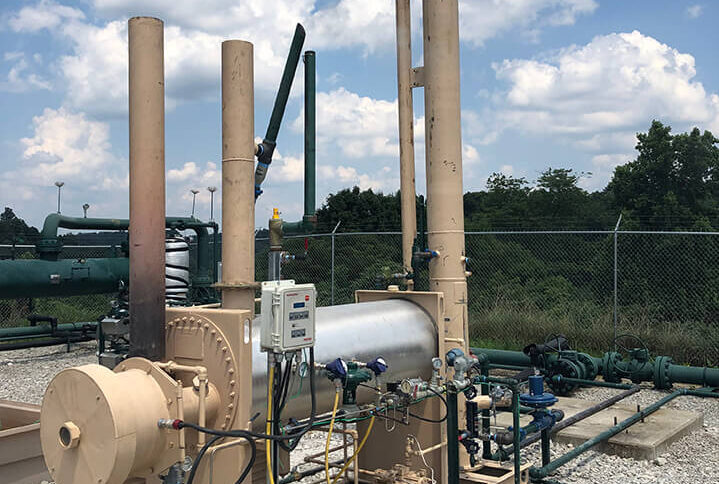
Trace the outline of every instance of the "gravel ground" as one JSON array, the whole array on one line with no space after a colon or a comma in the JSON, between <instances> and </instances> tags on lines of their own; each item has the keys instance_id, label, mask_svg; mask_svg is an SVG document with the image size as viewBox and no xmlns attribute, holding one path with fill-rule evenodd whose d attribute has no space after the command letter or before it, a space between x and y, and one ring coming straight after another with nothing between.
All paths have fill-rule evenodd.
<instances>
[{"instance_id":1,"label":"gravel ground","mask_svg":"<svg viewBox=\"0 0 719 484\"><path fill-rule=\"evenodd\" d=\"M604 454L590 450L577 459L562 467L552 478L564 483L593 484L674 484L719 483L719 399L704 399L696 397L680 397L667 404L671 408L701 412L705 415L703 428L672 444L667 452L655 461L637 461ZM0 398L40 404L46 386L55 374L64 368L96 362L95 351L96 345L92 342L73 345L73 350L67 354L65 346L37 348L0 353ZM300 470L312 467L316 464L302 464L304 456L324 449L326 434L312 431L304 438L302 443L292 455L291 466L300 465ZM646 406L663 397L667 392L652 390L650 385L646 385L641 392L626 398L624 402ZM598 401L607 398L621 391L607 388L586 388L576 392L573 396ZM523 450L523 457L528 462L539 464L540 458L539 444L535 444ZM572 449L570 445L552 443L552 457L557 457ZM325 476L322 472L302 480L302 484L310 484ZM341 436L333 436L333 447L341 443ZM331 458L339 458L343 453L337 452Z\"/></svg>"}]
</instances>

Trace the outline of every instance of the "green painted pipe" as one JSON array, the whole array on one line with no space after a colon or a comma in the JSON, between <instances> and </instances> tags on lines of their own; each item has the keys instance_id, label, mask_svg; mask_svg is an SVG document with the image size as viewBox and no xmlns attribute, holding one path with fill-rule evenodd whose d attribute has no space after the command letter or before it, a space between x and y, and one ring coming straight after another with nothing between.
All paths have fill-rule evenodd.
<instances>
[{"instance_id":1,"label":"green painted pipe","mask_svg":"<svg viewBox=\"0 0 719 484\"><path fill-rule=\"evenodd\" d=\"M719 368L686 366L674 364L671 358L667 356L658 356L652 361L645 359L632 358L628 360L622 360L622 355L615 352L606 352L602 358L598 358L586 355L598 370L598 374L603 376L605 381L609 383L618 383L624 378L629 379L635 383L646 381L653 382L657 389L670 389L674 383L694 384L710 387L719 387ZM515 369L519 367L533 367L530 358L522 352L481 348L470 348L474 354L485 354L489 359L490 365L508 367ZM557 353L551 353L547 358L544 369L549 369L558 360ZM586 384L589 380L576 379L577 383ZM563 378L567 382L572 383L575 379L571 378Z\"/></svg>"},{"instance_id":2,"label":"green painted pipe","mask_svg":"<svg viewBox=\"0 0 719 484\"><path fill-rule=\"evenodd\" d=\"M36 250L42 260L57 261L63 244L58 237L59 228L82 230L96 230L117 231L129 229L129 220L127 219L70 217L54 213L47 216L44 222L40 240L36 245ZM181 230L194 230L197 240L197 270L193 277L193 285L198 286L209 285L213 283L212 269L210 261L209 234L207 228L211 227L216 233L218 225L214 222L204 222L193 217L166 217L166 228Z\"/></svg>"},{"instance_id":3,"label":"green painted pipe","mask_svg":"<svg viewBox=\"0 0 719 484\"><path fill-rule=\"evenodd\" d=\"M305 30L301 24L297 24L288 56L284 68L280 84L273 108L273 109L265 136L265 141L276 142L282 120L300 56L305 36Z\"/></svg>"},{"instance_id":4,"label":"green painted pipe","mask_svg":"<svg viewBox=\"0 0 719 484\"><path fill-rule=\"evenodd\" d=\"M687 395L718 398L719 394L702 391L698 391L687 389L679 389L661 399L607 430L588 440L543 467L538 468L534 467L530 468L530 476L535 479L543 479L562 466L598 444L606 440L623 431L635 423L645 418L649 415L660 409L663 405L680 396Z\"/></svg>"},{"instance_id":5,"label":"green painted pipe","mask_svg":"<svg viewBox=\"0 0 719 484\"><path fill-rule=\"evenodd\" d=\"M476 355L481 354L485 354L489 359L490 364L507 365L514 367L522 367L526 368L532 366L530 358L520 351L503 350L483 348L470 348L471 352Z\"/></svg>"},{"instance_id":6,"label":"green painted pipe","mask_svg":"<svg viewBox=\"0 0 719 484\"><path fill-rule=\"evenodd\" d=\"M316 76L315 51L306 51L304 56L305 72L304 140L304 212L303 221L316 221L316 130Z\"/></svg>"},{"instance_id":7,"label":"green painted pipe","mask_svg":"<svg viewBox=\"0 0 719 484\"><path fill-rule=\"evenodd\" d=\"M31 338L43 336L49 336L53 334L53 329L50 325L42 324L43 325L19 327L0 328L0 340L11 338ZM56 333L84 331L95 331L97 327L98 322L78 322L76 323L64 323L56 325Z\"/></svg>"},{"instance_id":8,"label":"green painted pipe","mask_svg":"<svg viewBox=\"0 0 719 484\"><path fill-rule=\"evenodd\" d=\"M0 299L36 297L56 297L94 294L117 293L119 281L129 281L129 266L127 258L102 258L100 259L83 259L79 260L65 259L54 261L33 259L4 260L0 261Z\"/></svg>"}]
</instances>

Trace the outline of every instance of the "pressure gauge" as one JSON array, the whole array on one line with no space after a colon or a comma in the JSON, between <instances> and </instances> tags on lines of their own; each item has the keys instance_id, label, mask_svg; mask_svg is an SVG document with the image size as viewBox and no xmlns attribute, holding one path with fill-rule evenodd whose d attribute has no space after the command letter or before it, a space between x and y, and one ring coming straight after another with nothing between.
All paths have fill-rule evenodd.
<instances>
[{"instance_id":1,"label":"pressure gauge","mask_svg":"<svg viewBox=\"0 0 719 484\"><path fill-rule=\"evenodd\" d=\"M435 358L432 358L432 365L433 369L437 370L441 369L442 365L442 359L437 357L433 357Z\"/></svg>"}]
</instances>

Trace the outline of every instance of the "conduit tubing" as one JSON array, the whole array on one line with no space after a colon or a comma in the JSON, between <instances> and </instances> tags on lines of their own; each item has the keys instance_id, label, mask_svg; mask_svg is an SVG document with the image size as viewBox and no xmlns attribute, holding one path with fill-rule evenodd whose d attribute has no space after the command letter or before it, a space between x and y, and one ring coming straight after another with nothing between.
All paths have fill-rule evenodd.
<instances>
[{"instance_id":1,"label":"conduit tubing","mask_svg":"<svg viewBox=\"0 0 719 484\"><path fill-rule=\"evenodd\" d=\"M607 430L588 440L571 451L561 456L543 467L538 468L534 467L530 468L530 477L537 479L543 479L563 465L600 443L623 431L632 425L658 410L663 406L677 397L686 395L704 397L719 398L719 394L705 391L700 391L688 389L679 389L668 395Z\"/></svg>"}]
</instances>

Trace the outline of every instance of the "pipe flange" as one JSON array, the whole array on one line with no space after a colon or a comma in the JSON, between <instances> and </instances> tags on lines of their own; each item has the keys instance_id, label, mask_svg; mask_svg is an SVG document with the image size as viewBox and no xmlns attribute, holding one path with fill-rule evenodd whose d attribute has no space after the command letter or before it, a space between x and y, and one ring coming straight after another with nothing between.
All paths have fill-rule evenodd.
<instances>
[{"instance_id":1,"label":"pipe flange","mask_svg":"<svg viewBox=\"0 0 719 484\"><path fill-rule=\"evenodd\" d=\"M564 381L563 378L581 378L581 371L579 367L575 362L565 359L559 359L548 372L547 384L553 391L556 395L566 396L579 386L577 384ZM561 378L554 379L557 375Z\"/></svg>"},{"instance_id":2,"label":"pipe flange","mask_svg":"<svg viewBox=\"0 0 719 484\"><path fill-rule=\"evenodd\" d=\"M660 389L669 389L673 386L668 374L670 366L673 362L671 357L667 356L658 356L654 362L654 368L653 375L655 388Z\"/></svg>"},{"instance_id":3,"label":"pipe flange","mask_svg":"<svg viewBox=\"0 0 719 484\"><path fill-rule=\"evenodd\" d=\"M594 380L599 372L599 368L593 357L585 353L578 353L577 358L578 362L584 367L584 379L589 380Z\"/></svg>"},{"instance_id":4,"label":"pipe flange","mask_svg":"<svg viewBox=\"0 0 719 484\"><path fill-rule=\"evenodd\" d=\"M622 356L617 352L606 352L602 359L602 374L605 381L613 383L621 383L622 377L618 369L618 365L622 360Z\"/></svg>"}]
</instances>

